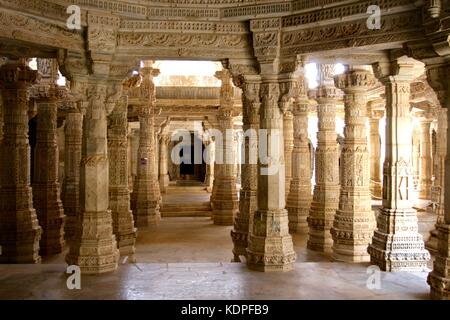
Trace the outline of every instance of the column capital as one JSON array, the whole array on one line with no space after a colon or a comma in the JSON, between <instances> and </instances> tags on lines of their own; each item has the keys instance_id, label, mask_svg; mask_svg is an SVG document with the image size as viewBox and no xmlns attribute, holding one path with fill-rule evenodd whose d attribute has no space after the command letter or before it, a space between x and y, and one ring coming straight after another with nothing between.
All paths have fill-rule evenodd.
<instances>
[{"instance_id":1,"label":"column capital","mask_svg":"<svg viewBox=\"0 0 450 320\"><path fill-rule=\"evenodd\" d=\"M377 79L385 85L389 83L404 82L411 82L422 74L424 69L424 64L412 58L402 56L390 62L379 62L372 65L374 74Z\"/></svg>"},{"instance_id":2,"label":"column capital","mask_svg":"<svg viewBox=\"0 0 450 320\"><path fill-rule=\"evenodd\" d=\"M6 89L26 89L37 81L39 80L39 76L38 71L33 70L28 66L21 60L9 60L8 62L0 67L0 86Z\"/></svg>"},{"instance_id":3,"label":"column capital","mask_svg":"<svg viewBox=\"0 0 450 320\"><path fill-rule=\"evenodd\" d=\"M363 91L363 92L372 87L375 86L376 82L374 76L369 71L365 70L348 70L348 71L340 75L334 77L335 86L340 89L347 93L350 93L356 91Z\"/></svg>"}]
</instances>

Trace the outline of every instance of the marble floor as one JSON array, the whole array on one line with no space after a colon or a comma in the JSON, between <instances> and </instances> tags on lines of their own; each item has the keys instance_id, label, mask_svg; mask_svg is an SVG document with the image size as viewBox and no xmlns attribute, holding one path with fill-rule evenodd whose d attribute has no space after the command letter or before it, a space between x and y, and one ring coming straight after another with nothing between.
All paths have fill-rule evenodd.
<instances>
[{"instance_id":1,"label":"marble floor","mask_svg":"<svg viewBox=\"0 0 450 320\"><path fill-rule=\"evenodd\" d=\"M360 264L348 264L333 262L328 254L318 253L306 249L306 236L294 234L293 239L298 258L293 271L284 273L261 273L248 270L244 263L232 263L230 231L232 227L214 226L209 216L198 217L171 217L163 218L159 226L139 231L136 249L136 263L130 264L122 257L118 270L113 273L95 276L82 276L82 290L69 290L66 285L67 277L63 254L44 258L42 265L0 265L0 299L427 299L429 291L426 279L429 270L415 273L379 273L379 288L368 288L367 282L374 277L368 263ZM170 196L165 196L167 203L177 203L187 205L194 202L202 202L210 196L196 187L189 194L175 188ZM426 237L434 223L433 218L424 211L418 213L420 231Z\"/></svg>"}]
</instances>

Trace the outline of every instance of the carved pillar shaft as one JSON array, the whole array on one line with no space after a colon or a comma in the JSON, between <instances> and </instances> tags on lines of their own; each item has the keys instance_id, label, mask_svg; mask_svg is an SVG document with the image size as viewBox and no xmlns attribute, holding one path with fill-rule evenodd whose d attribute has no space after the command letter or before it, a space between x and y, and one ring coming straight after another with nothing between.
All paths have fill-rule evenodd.
<instances>
[{"instance_id":1,"label":"carved pillar shaft","mask_svg":"<svg viewBox=\"0 0 450 320\"><path fill-rule=\"evenodd\" d=\"M260 84L257 82L252 82L248 81L242 85L243 93L243 125L244 135L243 139L244 147L244 157L241 166L241 185L239 207L239 211L234 221L234 227L231 232L231 236L233 241L233 253L235 262L240 262L239 256L247 256L249 226L254 213L257 208L257 191L258 169L258 140L260 99L259 98Z\"/></svg>"},{"instance_id":2,"label":"carved pillar shaft","mask_svg":"<svg viewBox=\"0 0 450 320\"><path fill-rule=\"evenodd\" d=\"M431 125L432 119L428 117L425 118L420 118L420 161L419 159L420 167L420 182L419 197L422 199L431 199L432 170L431 129Z\"/></svg>"},{"instance_id":3,"label":"carved pillar shaft","mask_svg":"<svg viewBox=\"0 0 450 320\"><path fill-rule=\"evenodd\" d=\"M362 70L353 70L335 78L336 86L345 92L345 114L344 143L341 158L341 166L342 170L339 207L336 213L331 231L333 242L333 258L338 261L355 262L370 261L367 249L372 237L375 224L375 216L371 209L369 158L366 124L367 116L367 90L375 84L375 80L369 72Z\"/></svg>"},{"instance_id":4,"label":"carved pillar shaft","mask_svg":"<svg viewBox=\"0 0 450 320\"><path fill-rule=\"evenodd\" d=\"M154 108L156 100L156 89L153 81L153 77L159 75L159 70L148 68L141 69L144 79L143 84L141 84L141 96L146 97L146 102L140 108L139 116L140 130L139 143L137 161L137 174L133 194L135 198L134 202L136 207L132 208L137 227L146 227L158 224L161 218L159 202L160 198L159 184L155 167L156 161L156 148L154 130Z\"/></svg>"},{"instance_id":5,"label":"carved pillar shaft","mask_svg":"<svg viewBox=\"0 0 450 320\"><path fill-rule=\"evenodd\" d=\"M288 198L290 187L292 176L292 154L294 146L294 133L293 120L293 116L292 112L288 111L283 114L283 123L284 145L285 169L286 176L285 181L286 199Z\"/></svg>"},{"instance_id":6,"label":"carved pillar shaft","mask_svg":"<svg viewBox=\"0 0 450 320\"><path fill-rule=\"evenodd\" d=\"M205 143L207 150L208 159L206 167L206 172L205 183L207 192L211 193L213 188L215 171L214 172L215 167L214 162L215 164L215 143L212 139L208 139Z\"/></svg>"},{"instance_id":7,"label":"carved pillar shaft","mask_svg":"<svg viewBox=\"0 0 450 320\"><path fill-rule=\"evenodd\" d=\"M58 172L59 168L59 154L57 142L57 102L47 98L47 101L41 101L38 105L35 154L34 161L35 167L33 185L33 200L40 226L42 227L43 233L40 242L40 249L42 255L56 254L62 252L65 244L64 237L64 221L65 217L60 196L60 188Z\"/></svg>"},{"instance_id":8,"label":"carved pillar shaft","mask_svg":"<svg viewBox=\"0 0 450 320\"><path fill-rule=\"evenodd\" d=\"M294 103L293 109L294 121L293 119L294 145L292 156L292 178L286 208L289 213L289 229L291 233L307 234L308 228L307 217L308 217L312 199L311 188L311 156L309 148L308 126L309 101L306 94L307 84L302 76L299 80L302 91Z\"/></svg>"},{"instance_id":9,"label":"carved pillar shaft","mask_svg":"<svg viewBox=\"0 0 450 320\"><path fill-rule=\"evenodd\" d=\"M450 210L446 209L444 212L444 208L450 208L450 157L447 152L445 163L445 167L444 172L445 176L443 184L444 190L440 191L444 193L443 200L443 219L441 224L437 224L438 238L437 251L435 255L435 259L433 265L433 270L428 276L427 282L430 286L431 299L443 299L450 300ZM443 97L440 104L447 109L450 104L450 65L442 65L435 69L427 70L429 82L437 92L439 96ZM446 146L446 150L450 150L450 127L449 123L450 119L447 114ZM436 86L436 84L443 85L444 86ZM444 128L446 126L442 124Z\"/></svg>"},{"instance_id":10,"label":"carved pillar shaft","mask_svg":"<svg viewBox=\"0 0 450 320\"><path fill-rule=\"evenodd\" d=\"M30 185L30 148L28 138L28 91L31 85L36 81L37 73L21 62L10 62L0 67L0 85L4 107L4 132L0 147L0 184L0 243L2 250L0 257L0 263L38 263L42 260L39 255L39 242L42 230L38 223L36 212L32 203L32 193Z\"/></svg>"},{"instance_id":11,"label":"carved pillar shaft","mask_svg":"<svg viewBox=\"0 0 450 320\"><path fill-rule=\"evenodd\" d=\"M65 128L64 167L65 175L62 193L62 200L66 217L65 228L65 236L67 241L71 241L75 231L76 220L79 213L79 191L80 169L81 154L82 136L83 116L82 112L71 112L66 115Z\"/></svg>"},{"instance_id":12,"label":"carved pillar shaft","mask_svg":"<svg viewBox=\"0 0 450 320\"><path fill-rule=\"evenodd\" d=\"M373 197L379 199L383 198L382 197L381 166L380 164L381 162L380 155L381 157L381 141L379 131L380 119L384 116L384 111L380 111L372 111L371 116L369 119L370 129L370 172L371 178L370 185L370 189Z\"/></svg>"},{"instance_id":13,"label":"carved pillar shaft","mask_svg":"<svg viewBox=\"0 0 450 320\"><path fill-rule=\"evenodd\" d=\"M80 214L76 226L75 232L66 261L70 265L78 265L83 273L95 274L113 271L117 268L119 253L113 229L112 215L109 209L109 169L107 145L107 121L106 98L106 85L99 82L94 82L89 85L88 94L88 105L83 122L82 155L80 171Z\"/></svg>"},{"instance_id":14,"label":"carved pillar shaft","mask_svg":"<svg viewBox=\"0 0 450 320\"><path fill-rule=\"evenodd\" d=\"M289 233L288 222L288 213L285 207L285 188L283 114L279 104L280 98L280 84L275 76L262 76L261 93L260 128L265 136L258 139L262 144L258 146L261 150L258 169L258 205L252 219L248 238L247 261L248 268L260 271L286 271L291 270L296 259L296 254L293 248L292 238ZM269 143L262 143L262 139L266 139ZM286 109L284 105L281 106Z\"/></svg>"},{"instance_id":15,"label":"carved pillar shaft","mask_svg":"<svg viewBox=\"0 0 450 320\"><path fill-rule=\"evenodd\" d=\"M445 190L445 161L447 153L447 109L441 108L438 113L437 139L436 140L436 151L434 160L435 166L435 177L432 188L432 198L435 206L433 211L436 215L436 224L434 229L430 231L430 237L426 244L426 248L430 251L435 254L438 247L438 232L437 230L438 226L444 223L444 212Z\"/></svg>"},{"instance_id":16,"label":"carved pillar shaft","mask_svg":"<svg viewBox=\"0 0 450 320\"><path fill-rule=\"evenodd\" d=\"M113 231L116 237L119 250L122 256L131 256L132 260L135 250L135 246L137 231L134 225L134 221L132 213L130 209L130 191L128 185L128 122L127 114L128 98L124 94L116 104L115 108L109 117L108 138L109 166L109 207L111 211L113 222Z\"/></svg>"},{"instance_id":17,"label":"carved pillar shaft","mask_svg":"<svg viewBox=\"0 0 450 320\"><path fill-rule=\"evenodd\" d=\"M216 141L216 160L220 159L222 163L216 163L213 196L213 216L214 224L219 225L232 225L239 206L236 187L235 157L234 138L234 123L233 118L234 114L233 103L233 90L231 82L231 76L228 70L216 72L216 77L222 81L221 94L221 104L218 117L219 127L222 134L222 141Z\"/></svg>"},{"instance_id":18,"label":"carved pillar shaft","mask_svg":"<svg viewBox=\"0 0 450 320\"><path fill-rule=\"evenodd\" d=\"M169 184L168 165L168 161L169 157L168 152L168 146L170 142L170 136L167 134L161 136L160 142L159 157L160 166L159 164L159 179L160 189L161 193L165 193L167 188Z\"/></svg>"},{"instance_id":19,"label":"carved pillar shaft","mask_svg":"<svg viewBox=\"0 0 450 320\"><path fill-rule=\"evenodd\" d=\"M384 271L419 270L425 268L430 257L428 251L424 249L423 237L418 233L418 228L416 211L412 207L412 189L413 185L412 176L411 145L410 88L410 83L413 79L411 72L414 68L414 61L406 59L397 61L394 66L391 66L390 70L397 70L398 75L385 74L380 78L386 88L386 153L383 172L383 198L382 207L377 218L377 227L368 250L371 257L371 263L377 265Z\"/></svg>"},{"instance_id":20,"label":"carved pillar shaft","mask_svg":"<svg viewBox=\"0 0 450 320\"><path fill-rule=\"evenodd\" d=\"M334 87L334 83L330 80L333 74L333 66L325 65L321 65L322 85L319 86L317 95L318 107L317 105L318 121L317 146L315 160L315 177L316 183L314 187L313 198L311 206L310 214L308 218L309 232L307 247L312 250L326 252L331 251L332 241L330 232L333 222L335 213L338 208L340 187L339 182L339 147L337 142L336 125L336 101L341 95L340 90Z\"/></svg>"}]
</instances>

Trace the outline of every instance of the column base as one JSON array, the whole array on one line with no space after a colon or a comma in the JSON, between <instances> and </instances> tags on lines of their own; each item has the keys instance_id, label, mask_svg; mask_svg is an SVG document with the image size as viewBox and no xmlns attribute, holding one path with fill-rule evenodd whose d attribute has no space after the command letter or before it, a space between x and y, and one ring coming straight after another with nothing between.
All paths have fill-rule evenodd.
<instances>
[{"instance_id":1,"label":"column base","mask_svg":"<svg viewBox=\"0 0 450 320\"><path fill-rule=\"evenodd\" d=\"M20 212L3 212L0 222L0 243L2 251L0 255L0 263L5 264L36 264L41 262L41 257L39 254L40 245L39 245L42 233L42 229L38 224L36 214L34 209L27 209ZM31 221L16 221L16 219L26 219Z\"/></svg>"},{"instance_id":2,"label":"column base","mask_svg":"<svg viewBox=\"0 0 450 320\"><path fill-rule=\"evenodd\" d=\"M77 217L74 215L68 215L66 214L64 229L64 236L66 243L70 243L75 234L76 222Z\"/></svg>"},{"instance_id":3,"label":"column base","mask_svg":"<svg viewBox=\"0 0 450 320\"><path fill-rule=\"evenodd\" d=\"M309 229L307 220L309 212L309 209L304 208L290 207L285 208L288 210L289 214L289 232L292 233L304 234L308 234Z\"/></svg>"},{"instance_id":4,"label":"column base","mask_svg":"<svg viewBox=\"0 0 450 320\"><path fill-rule=\"evenodd\" d=\"M375 219L373 211L368 208L366 213L361 212L353 213L337 210L331 231L333 241L332 250L332 256L333 260L337 261L355 263L371 261L367 250L373 236L375 225Z\"/></svg>"},{"instance_id":5,"label":"column base","mask_svg":"<svg viewBox=\"0 0 450 320\"><path fill-rule=\"evenodd\" d=\"M382 199L382 193L381 182L374 182L371 180L370 190L372 198L377 199Z\"/></svg>"},{"instance_id":6,"label":"column base","mask_svg":"<svg viewBox=\"0 0 450 320\"><path fill-rule=\"evenodd\" d=\"M327 211L325 219L321 218L315 217L311 215L307 218L309 229L307 245L307 248L314 251L327 253L331 253L331 250L333 242L330 230L332 226L333 222L333 218L336 210L334 209ZM313 215L317 216L317 212Z\"/></svg>"},{"instance_id":7,"label":"column base","mask_svg":"<svg viewBox=\"0 0 450 320\"><path fill-rule=\"evenodd\" d=\"M426 241L425 246L425 247L431 254L436 255L438 247L438 234L437 227L436 225L436 229L431 230L429 239Z\"/></svg>"},{"instance_id":8,"label":"column base","mask_svg":"<svg viewBox=\"0 0 450 320\"><path fill-rule=\"evenodd\" d=\"M213 220L215 225L228 226L232 226L233 224L234 218L237 214L237 210L229 209L220 210L216 208L214 208L212 214Z\"/></svg>"},{"instance_id":9,"label":"column base","mask_svg":"<svg viewBox=\"0 0 450 320\"><path fill-rule=\"evenodd\" d=\"M98 274L115 271L118 267L119 253L115 236L112 231L112 224L111 213L109 210L105 212L86 212L81 214L81 223L77 225L76 233L69 252L66 257L66 263L69 265L76 265L80 267L82 274Z\"/></svg>"},{"instance_id":10,"label":"column base","mask_svg":"<svg viewBox=\"0 0 450 320\"><path fill-rule=\"evenodd\" d=\"M120 253L120 256L124 257L125 256L130 256L130 257L134 256L136 250L135 245L136 240L137 236L137 229L135 228L133 233L127 234L122 234L118 236L118 241L117 239L118 244L118 248Z\"/></svg>"},{"instance_id":11,"label":"column base","mask_svg":"<svg viewBox=\"0 0 450 320\"><path fill-rule=\"evenodd\" d=\"M146 215L138 213L137 213L136 217L136 221L135 223L137 228L145 228L153 226L157 226L161 220L161 217L158 209L157 213L155 209L155 212Z\"/></svg>"},{"instance_id":12,"label":"column base","mask_svg":"<svg viewBox=\"0 0 450 320\"><path fill-rule=\"evenodd\" d=\"M42 236L40 242L40 254L44 256L58 254L63 252L65 246L64 233L65 216L63 214L62 207L61 210L56 210L54 214L47 211L47 215L62 215L53 219L41 222L41 226L43 230Z\"/></svg>"},{"instance_id":13,"label":"column base","mask_svg":"<svg viewBox=\"0 0 450 320\"><path fill-rule=\"evenodd\" d=\"M238 258L241 256L247 257L248 236L248 232L242 231L236 231L232 230L230 233L232 240L233 244L233 248L232 250L234 258L232 262L240 262L242 261Z\"/></svg>"},{"instance_id":14,"label":"column base","mask_svg":"<svg viewBox=\"0 0 450 320\"><path fill-rule=\"evenodd\" d=\"M265 272L282 271L289 271L293 269L297 256L293 248L292 238L288 231L288 214L286 210L281 210L277 211L258 211L254 214L252 230L248 236L247 263L248 268L252 270Z\"/></svg>"},{"instance_id":15,"label":"column base","mask_svg":"<svg viewBox=\"0 0 450 320\"><path fill-rule=\"evenodd\" d=\"M375 230L372 242L369 246L368 251L371 263L380 267L382 271L394 272L405 271L424 271L427 267L427 263L430 259L430 254L424 247L423 237L418 233L417 220L415 210L407 209L400 211L393 211L385 209L381 209L378 218L378 228L381 224L384 228L395 225L395 230L411 230L409 231L401 231L397 233L389 234L379 230Z\"/></svg>"},{"instance_id":16,"label":"column base","mask_svg":"<svg viewBox=\"0 0 450 320\"><path fill-rule=\"evenodd\" d=\"M429 273L427 281L430 286L430 295L432 299L446 300L450 300L450 225L444 225L446 224L437 226L438 232L438 250L435 259L432 272Z\"/></svg>"},{"instance_id":17,"label":"column base","mask_svg":"<svg viewBox=\"0 0 450 320\"><path fill-rule=\"evenodd\" d=\"M162 193L166 193L167 189L167 188L169 185L170 178L167 174L165 175L161 175L159 178L159 182L160 192Z\"/></svg>"}]
</instances>

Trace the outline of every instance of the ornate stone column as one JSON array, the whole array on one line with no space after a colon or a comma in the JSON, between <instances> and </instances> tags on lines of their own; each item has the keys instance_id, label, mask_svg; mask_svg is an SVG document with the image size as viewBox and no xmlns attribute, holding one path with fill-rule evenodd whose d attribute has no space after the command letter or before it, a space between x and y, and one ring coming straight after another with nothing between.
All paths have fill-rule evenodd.
<instances>
[{"instance_id":1,"label":"ornate stone column","mask_svg":"<svg viewBox=\"0 0 450 320\"><path fill-rule=\"evenodd\" d=\"M42 230L38 223L36 212L32 203L32 191L30 185L30 148L28 138L28 103L30 86L35 83L38 75L36 71L32 70L22 61L9 61L0 68L0 87L3 99L4 125L4 133L0 148L0 184L0 243L2 250L0 257L0 263L38 263L42 260L39 254L39 243Z\"/></svg>"},{"instance_id":2,"label":"ornate stone column","mask_svg":"<svg viewBox=\"0 0 450 320\"><path fill-rule=\"evenodd\" d=\"M215 143L212 138L208 137L210 138L206 139L204 143L208 151L207 155L208 159L206 167L206 172L205 183L207 192L211 193L213 188L215 171L214 173L215 163Z\"/></svg>"},{"instance_id":3,"label":"ornate stone column","mask_svg":"<svg viewBox=\"0 0 450 320\"><path fill-rule=\"evenodd\" d=\"M121 256L128 256L134 261L135 246L137 230L134 226L134 221L132 213L130 209L130 191L128 185L128 119L127 115L128 105L127 87L124 86L122 95L117 101L113 101L113 110L109 117L108 136L109 170L109 207L111 211L113 224L113 232L116 237L118 247Z\"/></svg>"},{"instance_id":4,"label":"ornate stone column","mask_svg":"<svg viewBox=\"0 0 450 320\"><path fill-rule=\"evenodd\" d=\"M269 141L258 146L262 151L260 155L258 178L258 205L250 225L250 230L248 238L247 263L249 268L260 271L291 271L296 258L291 235L289 234L288 213L285 207L285 179L283 117L283 112L288 111L295 88L295 81L289 78L280 80L278 75L272 74L263 74L260 94L262 102L260 113L260 126L266 136L261 138ZM268 156L261 159L262 154Z\"/></svg>"},{"instance_id":5,"label":"ornate stone column","mask_svg":"<svg viewBox=\"0 0 450 320\"><path fill-rule=\"evenodd\" d=\"M308 217L312 199L311 188L311 156L309 148L308 129L308 123L309 101L307 94L308 86L305 78L302 74L299 79L299 94L296 98L293 107L293 113L294 147L292 155L292 178L286 208L289 214L289 232L294 233L307 234L308 228L307 217Z\"/></svg>"},{"instance_id":6,"label":"ornate stone column","mask_svg":"<svg viewBox=\"0 0 450 320\"><path fill-rule=\"evenodd\" d=\"M331 250L332 240L330 230L332 226L335 214L339 204L339 194L340 190L339 179L339 146L337 142L336 125L336 101L342 94L340 90L335 87L333 78L334 72L334 65L320 65L319 72L319 76L320 84L317 90L317 97L318 129L317 138L318 142L316 150L315 165L315 176L316 184L314 188L313 197L310 213L308 218L309 232L309 236L307 244L308 248L315 251L327 252Z\"/></svg>"},{"instance_id":7,"label":"ornate stone column","mask_svg":"<svg viewBox=\"0 0 450 320\"><path fill-rule=\"evenodd\" d=\"M66 116L64 132L65 132L64 161L64 168L65 174L62 191L62 199L64 210L66 216L65 227L65 237L68 242L70 242L74 235L77 216L78 216L80 211L79 202L80 198L79 195L80 167L81 155L82 137L83 115L80 111L74 108L73 110L69 110Z\"/></svg>"},{"instance_id":8,"label":"ornate stone column","mask_svg":"<svg viewBox=\"0 0 450 320\"><path fill-rule=\"evenodd\" d=\"M384 115L384 110L371 110L369 119L370 129L370 189L373 197L378 199L382 199L381 164L380 156L381 158L381 141L379 131L380 120Z\"/></svg>"},{"instance_id":9,"label":"ornate stone column","mask_svg":"<svg viewBox=\"0 0 450 320\"><path fill-rule=\"evenodd\" d=\"M286 199L287 199L289 194L292 177L292 156L294 145L294 130L293 121L294 117L291 111L286 111L283 116L283 122L284 144L285 170L286 177L285 181Z\"/></svg>"},{"instance_id":10,"label":"ornate stone column","mask_svg":"<svg viewBox=\"0 0 450 320\"><path fill-rule=\"evenodd\" d=\"M438 244L432 271L428 276L427 281L431 289L430 294L432 299L443 299L450 300L450 210L444 210L444 208L450 208L450 156L447 154L445 161L445 171L444 186L443 209L443 219L441 224L437 223L436 227L438 234ZM442 107L448 108L450 105L450 65L444 64L427 68L427 75L428 81L438 95ZM450 130L446 130L446 136L447 150L450 150ZM447 116L447 129L449 126L450 117Z\"/></svg>"},{"instance_id":11,"label":"ornate stone column","mask_svg":"<svg viewBox=\"0 0 450 320\"><path fill-rule=\"evenodd\" d=\"M107 84L92 77L89 82L87 91L88 105L83 122L82 157L80 171L80 213L77 221L74 235L66 261L68 265L76 265L80 267L82 274L96 274L113 271L117 268L119 256L116 239L113 233L113 224L111 212L109 208L109 169L107 143ZM71 82L72 87L84 86L78 79Z\"/></svg>"},{"instance_id":12,"label":"ornate stone column","mask_svg":"<svg viewBox=\"0 0 450 320\"><path fill-rule=\"evenodd\" d=\"M236 186L236 180L234 146L234 126L233 119L234 115L233 96L233 91L231 75L228 70L224 69L225 70L216 72L216 77L222 81L221 94L221 103L219 109L218 121L220 130L222 133L222 141L216 141L216 159L222 159L222 164L216 162L213 196L213 216L214 224L219 225L232 225L235 216L239 208Z\"/></svg>"},{"instance_id":13,"label":"ornate stone column","mask_svg":"<svg viewBox=\"0 0 450 320\"><path fill-rule=\"evenodd\" d=\"M161 136L160 142L159 159L160 164L159 167L159 181L160 189L161 193L166 193L166 188L167 188L169 184L168 165L169 154L168 153L168 147L171 140L170 138L171 138L169 134L164 132Z\"/></svg>"},{"instance_id":14,"label":"ornate stone column","mask_svg":"<svg viewBox=\"0 0 450 320\"><path fill-rule=\"evenodd\" d=\"M156 88L152 79L160 74L159 70L149 67L145 67L141 69L143 79L140 89L142 103L139 110L140 133L137 162L137 175L135 183L133 195L136 198L134 202L136 206L133 210L137 227L146 227L158 224L161 218L159 202L160 198L159 184L155 168L156 160L156 147L154 131L154 111L156 100Z\"/></svg>"},{"instance_id":15,"label":"ornate stone column","mask_svg":"<svg viewBox=\"0 0 450 320\"><path fill-rule=\"evenodd\" d=\"M34 163L35 166L33 184L33 201L40 226L42 227L43 231L40 242L40 253L43 255L57 254L62 252L65 244L64 235L64 222L65 218L62 203L60 198L59 169L59 152L57 142L57 102L64 97L65 88L60 88L56 85L58 66L56 60L52 59L37 59L38 69L42 75L42 79L36 88L38 112L37 118L36 141Z\"/></svg>"},{"instance_id":16,"label":"ornate stone column","mask_svg":"<svg viewBox=\"0 0 450 320\"><path fill-rule=\"evenodd\" d=\"M243 162L241 165L241 183L239 207L239 211L234 221L234 227L231 233L232 240L234 245L233 250L234 262L240 262L240 256L247 256L249 226L257 206L258 154L258 132L259 128L260 88L259 77L255 76L246 79L243 77L237 81L243 92L242 98L243 104L243 127L244 135L243 140L245 152Z\"/></svg>"},{"instance_id":17,"label":"ornate stone column","mask_svg":"<svg viewBox=\"0 0 450 320\"><path fill-rule=\"evenodd\" d=\"M430 257L429 252L425 249L422 237L418 232L418 227L416 210L412 208L411 198L412 192L411 132L410 102L410 83L422 69L413 59L403 57L391 63L379 63L374 66L375 74L386 87L386 155L383 172L383 202L377 220L377 227L368 250L371 258L371 263L377 265L384 271L395 271L424 270Z\"/></svg>"},{"instance_id":18,"label":"ornate stone column","mask_svg":"<svg viewBox=\"0 0 450 320\"><path fill-rule=\"evenodd\" d=\"M370 163L366 129L367 113L367 90L375 85L375 79L369 71L354 69L335 77L336 86L344 91L345 113L344 143L341 158L342 177L340 193L339 208L336 213L331 231L333 242L333 258L338 261L353 262L361 262L370 260L367 249L372 237L375 226L375 217L371 207L370 180Z\"/></svg>"},{"instance_id":19,"label":"ornate stone column","mask_svg":"<svg viewBox=\"0 0 450 320\"><path fill-rule=\"evenodd\" d=\"M419 160L420 166L419 198L424 199L431 199L432 172L432 159L431 136L431 123L433 120L432 116L428 114L421 113L419 118L420 124L420 156Z\"/></svg>"},{"instance_id":20,"label":"ornate stone column","mask_svg":"<svg viewBox=\"0 0 450 320\"><path fill-rule=\"evenodd\" d=\"M436 151L434 160L435 164L435 177L432 188L432 197L435 204L434 211L436 215L436 224L434 229L430 231L430 237L426 244L426 248L433 253L436 254L438 247L438 226L444 223L444 213L445 191L445 162L447 154L447 132L448 128L447 119L447 108L440 108L437 115L438 123L437 128Z\"/></svg>"}]
</instances>

